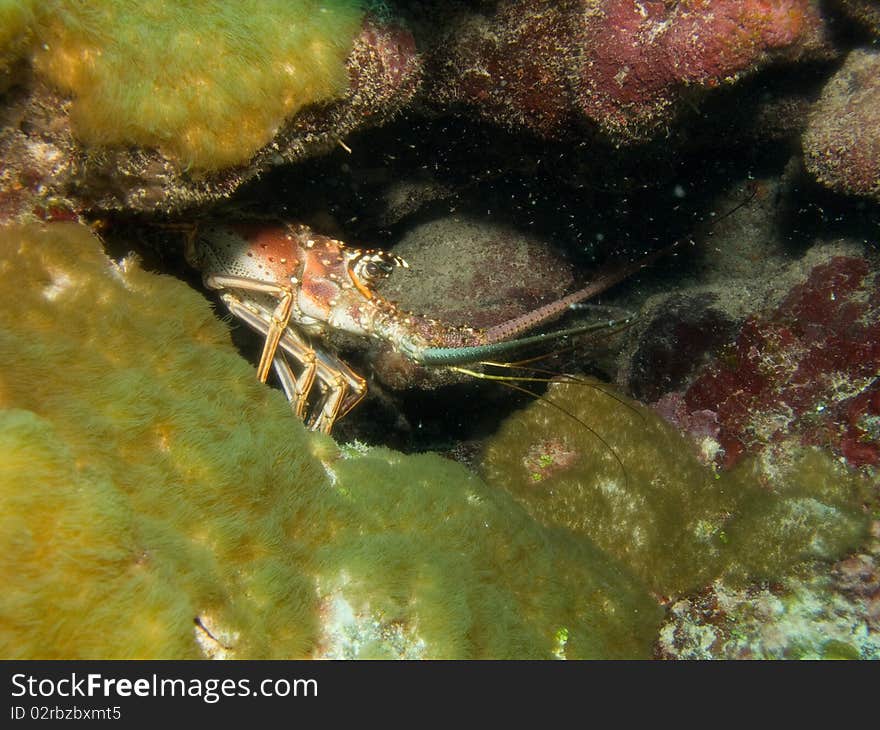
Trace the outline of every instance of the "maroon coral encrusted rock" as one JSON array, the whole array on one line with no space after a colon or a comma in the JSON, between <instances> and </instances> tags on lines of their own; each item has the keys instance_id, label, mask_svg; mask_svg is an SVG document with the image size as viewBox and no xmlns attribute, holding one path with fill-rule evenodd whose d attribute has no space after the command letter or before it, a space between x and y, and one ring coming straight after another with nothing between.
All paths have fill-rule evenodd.
<instances>
[{"instance_id":1,"label":"maroon coral encrusted rock","mask_svg":"<svg viewBox=\"0 0 880 730\"><path fill-rule=\"evenodd\" d=\"M793 438L806 445L830 445L853 466L880 465L880 276L863 257L837 256L813 268L805 282L793 287L781 304L772 312L754 315L747 320L732 346L697 378L684 394L684 422L690 414L714 413L718 428L717 440L724 450L722 464L730 467L745 453L754 453L771 444Z\"/></svg>"},{"instance_id":2,"label":"maroon coral encrusted rock","mask_svg":"<svg viewBox=\"0 0 880 730\"><path fill-rule=\"evenodd\" d=\"M672 3L657 0L502 0L493 15L468 15L461 19L434 61L437 79L432 90L436 101L474 105L484 117L510 126L525 127L549 137L578 120L590 120L616 141L627 142L645 138L673 119L685 103L693 103L696 91L703 92L739 79L777 61L791 62L832 55L823 18L816 0L694 0Z\"/></svg>"},{"instance_id":3,"label":"maroon coral encrusted rock","mask_svg":"<svg viewBox=\"0 0 880 730\"><path fill-rule=\"evenodd\" d=\"M721 0L668 3L655 1L607 0L602 7L602 14L588 19L584 57L579 68L578 107L607 133L626 138L643 129L651 130L675 113L677 107L693 90L705 90L733 82L775 61L795 61L826 52L825 29L818 7L808 0Z\"/></svg>"}]
</instances>

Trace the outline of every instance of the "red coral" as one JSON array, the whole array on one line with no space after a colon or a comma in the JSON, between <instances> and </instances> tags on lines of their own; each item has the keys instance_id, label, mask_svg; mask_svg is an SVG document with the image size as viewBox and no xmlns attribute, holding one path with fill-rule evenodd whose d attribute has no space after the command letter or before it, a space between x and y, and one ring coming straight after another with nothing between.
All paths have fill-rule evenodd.
<instances>
[{"instance_id":1,"label":"red coral","mask_svg":"<svg viewBox=\"0 0 880 730\"><path fill-rule=\"evenodd\" d=\"M548 439L539 442L531 446L522 461L524 468L532 483L537 484L558 473L564 472L579 461L580 455L578 451L569 447L564 441L557 439Z\"/></svg>"},{"instance_id":2,"label":"red coral","mask_svg":"<svg viewBox=\"0 0 880 730\"><path fill-rule=\"evenodd\" d=\"M412 33L408 29L395 25L383 25L368 18L348 60L350 82L349 97L364 96L382 101L400 94L407 96L412 94L421 80L421 62Z\"/></svg>"},{"instance_id":3,"label":"red coral","mask_svg":"<svg viewBox=\"0 0 880 730\"><path fill-rule=\"evenodd\" d=\"M686 86L713 87L767 63L777 53L789 57L798 55L803 47L812 43L821 35L821 20L817 11L808 0L697 0L675 3L652 0L637 3L630 0L609 0L603 4L603 14L589 21L587 50L581 72L582 84L579 90L579 103L585 114L611 130L637 123L650 122L667 107L676 101Z\"/></svg>"},{"instance_id":4,"label":"red coral","mask_svg":"<svg viewBox=\"0 0 880 730\"><path fill-rule=\"evenodd\" d=\"M525 126L548 136L556 133L568 122L574 110L574 101L568 79L580 41L572 42L577 35L573 22L580 2L569 0L558 2L503 2L490 22L471 17L457 29L453 40L440 51L439 74L441 81L436 90L435 97L448 103L463 102L476 105L484 115L514 126Z\"/></svg>"},{"instance_id":5,"label":"red coral","mask_svg":"<svg viewBox=\"0 0 880 730\"><path fill-rule=\"evenodd\" d=\"M773 314L752 316L745 324L729 351L702 372L685 394L686 414L707 410L715 411L720 428L717 440L726 451L722 462L729 467L743 454L795 433L803 443L831 445L853 465L880 464L880 449L877 438L880 421L880 298L878 278L864 259L839 256L814 268L805 282L793 288Z\"/></svg>"},{"instance_id":6,"label":"red coral","mask_svg":"<svg viewBox=\"0 0 880 730\"><path fill-rule=\"evenodd\" d=\"M791 60L828 52L823 21L813 0L688 0L672 3L661 0L559 0L503 0L492 17L475 16L461 23L442 51L436 98L441 101L462 101L476 105L485 116L509 125L528 127L542 134L554 134L577 117L592 119L606 132L624 140L634 138L672 116L687 87L713 88L779 59Z\"/></svg>"}]
</instances>

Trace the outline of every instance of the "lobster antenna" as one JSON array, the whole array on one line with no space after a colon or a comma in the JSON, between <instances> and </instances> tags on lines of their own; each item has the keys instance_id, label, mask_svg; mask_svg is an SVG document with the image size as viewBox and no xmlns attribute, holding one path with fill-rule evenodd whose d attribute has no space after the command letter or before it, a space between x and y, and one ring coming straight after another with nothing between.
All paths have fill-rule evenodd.
<instances>
[{"instance_id":1,"label":"lobster antenna","mask_svg":"<svg viewBox=\"0 0 880 730\"><path fill-rule=\"evenodd\" d=\"M484 333L486 345L505 341L518 342L526 345L527 340L510 340L519 334L558 317L567 310L607 290L663 257L673 253L686 242L695 244L690 238L680 238L668 245L650 253L637 261L605 268L593 281L580 289L564 297L525 314L489 328ZM744 200L712 221L710 225L710 229L748 204L755 196L758 191L755 187ZM560 331L556 336L576 333Z\"/></svg>"},{"instance_id":2,"label":"lobster antenna","mask_svg":"<svg viewBox=\"0 0 880 730\"><path fill-rule=\"evenodd\" d=\"M646 418L639 410L625 400L596 383L589 382L576 375L567 373L556 373L546 369L529 366L524 364L543 358L543 355L531 359L511 363L495 362L488 361L477 364L499 368L516 369L544 374L545 377L521 376L494 376L501 381L505 379L528 382L551 383L555 381L560 381L591 388L602 393L634 413L644 423ZM456 370L462 370L459 368L452 368Z\"/></svg>"},{"instance_id":3,"label":"lobster antenna","mask_svg":"<svg viewBox=\"0 0 880 730\"><path fill-rule=\"evenodd\" d=\"M549 342L568 336L578 335L605 329L618 329L629 324L636 318L632 314L621 320L609 320L605 322L586 324L511 340L454 348L426 348L415 355L416 361L421 365L451 366L480 363L487 358L492 358L504 353L530 345Z\"/></svg>"},{"instance_id":4,"label":"lobster antenna","mask_svg":"<svg viewBox=\"0 0 880 730\"><path fill-rule=\"evenodd\" d=\"M616 451L599 433L580 418L554 401L512 381L539 382L548 382L548 379L511 376L494 375L454 366L451 369L476 378L496 381L507 387L530 396L542 403L555 408L576 422L596 438L609 451L620 468L623 475L625 488L629 488L628 473L622 460Z\"/></svg>"}]
</instances>

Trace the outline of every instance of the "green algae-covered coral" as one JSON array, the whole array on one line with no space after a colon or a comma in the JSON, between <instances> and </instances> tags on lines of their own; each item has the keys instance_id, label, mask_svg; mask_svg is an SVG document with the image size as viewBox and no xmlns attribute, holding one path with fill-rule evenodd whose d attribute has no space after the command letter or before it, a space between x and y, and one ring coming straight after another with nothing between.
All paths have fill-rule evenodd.
<instances>
[{"instance_id":1,"label":"green algae-covered coral","mask_svg":"<svg viewBox=\"0 0 880 730\"><path fill-rule=\"evenodd\" d=\"M40 4L35 30L35 63L39 72L74 99L70 117L76 134L86 144L154 146L183 165L210 171L247 161L254 152L272 139L280 125L304 106L340 95L349 84L345 61L364 16L358 0L210 0L143 2L136 0L107 0L84 3L67 0L50 0ZM4 1L10 12L26 5Z\"/></svg>"},{"instance_id":2,"label":"green algae-covered coral","mask_svg":"<svg viewBox=\"0 0 880 730\"><path fill-rule=\"evenodd\" d=\"M7 658L120 658L382 656L443 657L636 657L648 655L660 620L657 606L626 570L579 535L539 525L503 491L490 488L459 465L431 455L411 457L380 449L339 449L329 438L307 433L280 394L256 382L253 370L232 348L227 331L200 295L176 279L144 272L134 261L111 262L89 230L73 224L0 228L0 471L0 584L0 656Z\"/></svg>"},{"instance_id":3,"label":"green algae-covered coral","mask_svg":"<svg viewBox=\"0 0 880 730\"><path fill-rule=\"evenodd\" d=\"M869 485L859 474L850 471L827 451L810 448L794 453L788 463L777 464L769 472L759 460L747 460L722 477L718 486L738 495L737 509L728 526L726 552L728 556L725 568L729 578L753 578L769 580L781 578L790 568L811 560L834 560L847 554L865 542L870 528L869 515L861 506L871 501Z\"/></svg>"},{"instance_id":4,"label":"green algae-covered coral","mask_svg":"<svg viewBox=\"0 0 880 730\"><path fill-rule=\"evenodd\" d=\"M32 0L0 0L0 92L6 89L11 80L11 66L16 61L29 49L33 34L32 27L34 23L34 7L36 3Z\"/></svg>"},{"instance_id":5,"label":"green algae-covered coral","mask_svg":"<svg viewBox=\"0 0 880 730\"><path fill-rule=\"evenodd\" d=\"M604 551L622 561L659 595L675 595L704 585L721 574L740 579L777 578L800 563L811 560L832 560L857 547L867 536L868 518L861 505L867 494L865 482L842 467L823 451L805 450L769 478L755 461L747 461L731 473L714 474L700 463L683 437L650 410L605 391L597 382L586 380L553 384L546 397L569 413L538 402L508 420L489 444L484 455L483 474L489 483L506 489L542 523L564 527L593 540Z\"/></svg>"},{"instance_id":6,"label":"green algae-covered coral","mask_svg":"<svg viewBox=\"0 0 880 730\"><path fill-rule=\"evenodd\" d=\"M313 590L297 568L280 560L277 546L284 541L284 520L295 508L293 483L318 487L326 480L302 433L290 427L282 405L251 383L251 371L228 346L228 336L199 295L172 279L151 275L132 265L117 268L103 254L99 243L85 228L61 224L44 227L4 229L0 238L0 400L3 409L3 591L0 603L0 654L6 657L183 657L200 655L192 628L196 616L221 622L240 634L244 655L304 654L317 620L312 612ZM259 605L274 605L275 611L256 610Z\"/></svg>"},{"instance_id":7,"label":"green algae-covered coral","mask_svg":"<svg viewBox=\"0 0 880 730\"><path fill-rule=\"evenodd\" d=\"M567 658L644 656L644 640L656 630L657 609L634 583L623 578L618 564L585 541L559 530L536 530L534 521L504 493L487 487L457 464L434 455L404 456L378 448L359 458L336 464L337 486L351 512L345 523L354 526L339 533L319 550L315 558L335 566L344 566L347 577L339 576L335 583L350 600L367 601L384 616L405 618L416 604L419 632L438 657L483 656L535 658L564 654ZM471 596L478 576L482 577L479 603ZM622 624L629 626L633 636L621 632Z\"/></svg>"}]
</instances>

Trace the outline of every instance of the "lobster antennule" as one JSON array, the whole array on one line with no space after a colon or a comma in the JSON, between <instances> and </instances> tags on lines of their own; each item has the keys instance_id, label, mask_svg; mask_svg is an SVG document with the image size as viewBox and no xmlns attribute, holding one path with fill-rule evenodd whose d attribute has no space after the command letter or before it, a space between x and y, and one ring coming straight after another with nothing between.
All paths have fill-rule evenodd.
<instances>
[{"instance_id":1,"label":"lobster antennule","mask_svg":"<svg viewBox=\"0 0 880 730\"><path fill-rule=\"evenodd\" d=\"M559 316L574 305L579 303L601 292L611 285L599 280L567 296L525 314L492 327L486 330L485 335L486 344L512 342L511 338Z\"/></svg>"},{"instance_id":2,"label":"lobster antennule","mask_svg":"<svg viewBox=\"0 0 880 730\"><path fill-rule=\"evenodd\" d=\"M677 241L648 255L637 261L605 271L588 285L568 295L522 315L485 330L479 344L456 347L443 347L425 348L413 356L416 361L425 365L460 365L477 362L533 344L550 342L566 336L582 334L600 329L613 328L625 325L632 321L635 314L616 320L585 324L551 332L522 337L517 336L555 318L584 301L601 293L667 254L675 250L681 242Z\"/></svg>"},{"instance_id":3,"label":"lobster antennule","mask_svg":"<svg viewBox=\"0 0 880 730\"><path fill-rule=\"evenodd\" d=\"M482 361L488 358L493 358L511 351L533 344L552 342L566 336L583 334L595 330L621 327L629 323L636 317L633 313L625 318L596 323L596 322L516 339L470 346L447 348L426 348L416 355L416 361L423 365L448 366L469 364Z\"/></svg>"},{"instance_id":4,"label":"lobster antennule","mask_svg":"<svg viewBox=\"0 0 880 730\"><path fill-rule=\"evenodd\" d=\"M556 318L572 307L605 291L678 247L681 242L677 242L656 251L635 262L607 270L586 286L568 295L520 316L487 329L484 334L486 344L519 341L510 339L519 334ZM586 330L579 330L568 334L576 334Z\"/></svg>"}]
</instances>

